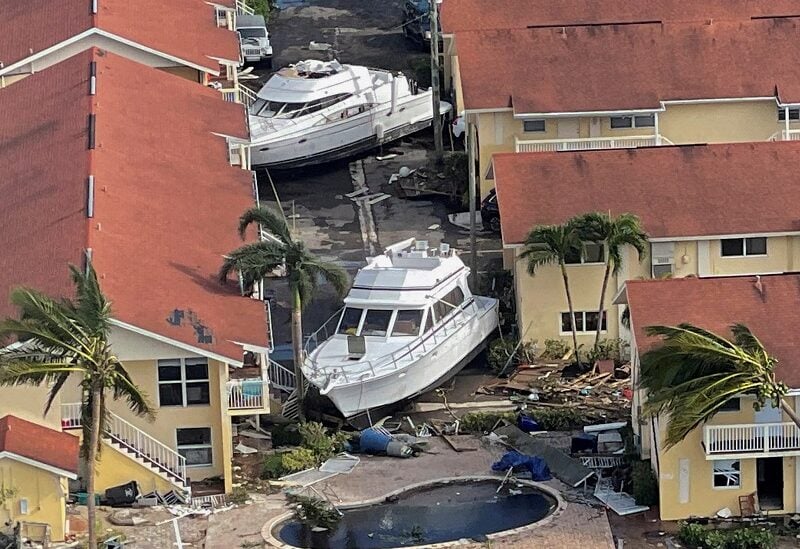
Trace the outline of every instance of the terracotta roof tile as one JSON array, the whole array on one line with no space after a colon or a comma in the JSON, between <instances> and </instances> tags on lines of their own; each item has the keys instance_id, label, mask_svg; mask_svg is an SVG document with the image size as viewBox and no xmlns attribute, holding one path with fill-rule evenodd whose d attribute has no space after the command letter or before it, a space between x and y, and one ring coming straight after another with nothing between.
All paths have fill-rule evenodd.
<instances>
[{"instance_id":1,"label":"terracotta roof tile","mask_svg":"<svg viewBox=\"0 0 800 549\"><path fill-rule=\"evenodd\" d=\"M16 417L11 414L0 418L0 453L7 452L50 466L75 474L78 474L79 442L78 437L36 424Z\"/></svg>"},{"instance_id":2,"label":"terracotta roof tile","mask_svg":"<svg viewBox=\"0 0 800 549\"><path fill-rule=\"evenodd\" d=\"M513 107L515 113L588 112L661 108L661 101L730 98L775 97L786 103L800 103L800 65L793 62L800 53L800 18L705 24L656 24L614 25L512 30L469 31L456 33L464 103L467 109L485 109Z\"/></svg>"},{"instance_id":3,"label":"terracotta roof tile","mask_svg":"<svg viewBox=\"0 0 800 549\"><path fill-rule=\"evenodd\" d=\"M628 281L625 285L635 338L641 352L656 344L658 339L646 337L644 330L648 326L690 323L730 338L729 326L738 323L746 324L762 342L767 350L780 361L776 369L777 376L791 387L800 389L800 336L794 324L800 304L800 274L760 276L762 292L757 289L755 276L715 278L688 278L664 280Z\"/></svg>"},{"instance_id":4,"label":"terracotta roof tile","mask_svg":"<svg viewBox=\"0 0 800 549\"><path fill-rule=\"evenodd\" d=\"M800 8L796 0L641 0L634 2L627 0L543 0L493 0L490 4L483 0L444 0L441 7L441 21L443 30L448 33L467 30L512 29L538 25L563 25L656 20L668 22L715 20L746 20L753 16L800 15Z\"/></svg>"},{"instance_id":5,"label":"terracotta roof tile","mask_svg":"<svg viewBox=\"0 0 800 549\"><path fill-rule=\"evenodd\" d=\"M505 244L522 243L532 226L543 224L559 224L574 216L593 211L608 211L614 214L629 212L639 216L651 237L683 237L800 231L800 196L797 192L793 166L800 162L800 143L788 141L751 143L660 147L575 152L494 154L494 172L501 218L503 240Z\"/></svg>"},{"instance_id":6,"label":"terracotta roof tile","mask_svg":"<svg viewBox=\"0 0 800 549\"><path fill-rule=\"evenodd\" d=\"M219 71L219 62L212 58L236 61L240 58L237 34L216 26L214 7L201 0L171 0L167 2L160 0L98 0L98 14L92 16L89 0L0 0L0 62L8 66L93 28L97 28L175 58L192 63L212 72Z\"/></svg>"},{"instance_id":7,"label":"terracotta roof tile","mask_svg":"<svg viewBox=\"0 0 800 549\"><path fill-rule=\"evenodd\" d=\"M211 132L246 137L246 121L241 105L224 102L216 91L198 86L184 79L99 50L89 50L0 91L0 164L13 167L12 176L0 179L0 195L14 197L0 206L0 291L6 295L10 288L22 284L61 294L71 291L66 264L82 264L82 249L92 248L93 263L118 321L239 361L242 349L230 341L267 345L266 314L261 302L238 296L237 288L220 286L214 278L225 253L242 244L236 232L238 216L252 204L252 173L228 165L226 140ZM87 178L92 173L95 181L94 219L86 219ZM96 115L96 149L87 151L89 113ZM97 96L89 97L89 65L97 62ZM0 312L3 316L14 312L5 297L0 303ZM210 343L202 343L200 335L210 336Z\"/></svg>"}]
</instances>

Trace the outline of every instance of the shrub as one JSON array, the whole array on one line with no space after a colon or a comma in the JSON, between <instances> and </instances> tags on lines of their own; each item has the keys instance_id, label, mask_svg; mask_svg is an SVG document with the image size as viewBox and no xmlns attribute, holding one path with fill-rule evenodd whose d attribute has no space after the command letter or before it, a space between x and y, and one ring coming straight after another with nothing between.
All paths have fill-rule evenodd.
<instances>
[{"instance_id":1,"label":"shrub","mask_svg":"<svg viewBox=\"0 0 800 549\"><path fill-rule=\"evenodd\" d=\"M475 433L482 433L490 431L501 419L514 423L516 414L513 412L468 412L460 420L460 429Z\"/></svg>"},{"instance_id":2,"label":"shrub","mask_svg":"<svg viewBox=\"0 0 800 549\"><path fill-rule=\"evenodd\" d=\"M589 364L593 364L599 360L614 360L616 364L620 364L622 359L622 353L628 344L623 340L618 338L616 339L601 339L596 346L587 352L586 356L586 360Z\"/></svg>"},{"instance_id":3,"label":"shrub","mask_svg":"<svg viewBox=\"0 0 800 549\"><path fill-rule=\"evenodd\" d=\"M633 495L638 505L642 505L653 506L659 504L658 491L658 483L655 475L649 462L643 461L638 461L633 463L632 472Z\"/></svg>"},{"instance_id":4,"label":"shrub","mask_svg":"<svg viewBox=\"0 0 800 549\"><path fill-rule=\"evenodd\" d=\"M563 358L571 349L568 343L560 339L546 339L544 343L544 350L541 355L541 358L548 360L557 360Z\"/></svg>"},{"instance_id":5,"label":"shrub","mask_svg":"<svg viewBox=\"0 0 800 549\"><path fill-rule=\"evenodd\" d=\"M301 439L301 446L306 449L310 450L319 464L330 458L343 450L344 445L348 438L347 434L340 432L328 434L327 430L321 423L313 422L299 424L299 432Z\"/></svg>"},{"instance_id":6,"label":"shrub","mask_svg":"<svg viewBox=\"0 0 800 549\"><path fill-rule=\"evenodd\" d=\"M276 479L286 474L286 471L283 465L283 458L282 454L270 454L265 457L262 465L261 478L266 480L271 479Z\"/></svg>"},{"instance_id":7,"label":"shrub","mask_svg":"<svg viewBox=\"0 0 800 549\"><path fill-rule=\"evenodd\" d=\"M293 494L288 497L296 504L295 515L301 522L310 528L320 528L331 529L335 527L341 519L341 515L326 502L320 499L297 494Z\"/></svg>"},{"instance_id":8,"label":"shrub","mask_svg":"<svg viewBox=\"0 0 800 549\"><path fill-rule=\"evenodd\" d=\"M228 498L229 502L238 505L242 505L246 503L249 499L249 495L246 489L242 486L238 486L233 488L231 493Z\"/></svg>"},{"instance_id":9,"label":"shrub","mask_svg":"<svg viewBox=\"0 0 800 549\"><path fill-rule=\"evenodd\" d=\"M776 539L773 533L763 528L753 527L748 527L726 530L720 530L708 529L698 524L682 523L678 535L678 540L688 547L694 549L774 549L776 545Z\"/></svg>"},{"instance_id":10,"label":"shrub","mask_svg":"<svg viewBox=\"0 0 800 549\"><path fill-rule=\"evenodd\" d=\"M576 410L569 408L535 408L529 412L543 430L552 431L566 431L583 426L583 418Z\"/></svg>"},{"instance_id":11,"label":"shrub","mask_svg":"<svg viewBox=\"0 0 800 549\"><path fill-rule=\"evenodd\" d=\"M297 448L281 455L283 468L286 473L291 473L313 468L317 467L319 463L315 455L312 450L305 448Z\"/></svg>"},{"instance_id":12,"label":"shrub","mask_svg":"<svg viewBox=\"0 0 800 549\"><path fill-rule=\"evenodd\" d=\"M507 372L512 371L515 366L522 364L530 364L534 362L536 357L535 348L535 342L525 342L517 348L518 340L507 339L503 340L498 338L490 343L488 354L488 362L491 369L496 372L502 371L506 364L509 364L505 371ZM514 353L514 358L509 362L512 353Z\"/></svg>"}]
</instances>

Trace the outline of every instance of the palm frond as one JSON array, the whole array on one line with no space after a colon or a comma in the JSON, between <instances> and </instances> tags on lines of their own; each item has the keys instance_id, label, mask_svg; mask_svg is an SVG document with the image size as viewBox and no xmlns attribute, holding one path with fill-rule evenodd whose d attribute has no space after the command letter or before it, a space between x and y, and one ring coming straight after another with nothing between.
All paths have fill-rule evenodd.
<instances>
[{"instance_id":1,"label":"palm frond","mask_svg":"<svg viewBox=\"0 0 800 549\"><path fill-rule=\"evenodd\" d=\"M73 306L80 325L86 327L94 336L107 336L110 330L111 307L100 288L96 273L93 266L90 263L86 274L74 266L69 266L73 282L76 287L76 298Z\"/></svg>"},{"instance_id":2,"label":"palm frond","mask_svg":"<svg viewBox=\"0 0 800 549\"><path fill-rule=\"evenodd\" d=\"M113 366L112 394L114 400L124 399L128 404L129 408L134 414L145 417L152 421L155 417L155 412L146 394L137 386L133 382L129 374L121 363L115 362Z\"/></svg>"},{"instance_id":3,"label":"palm frond","mask_svg":"<svg viewBox=\"0 0 800 549\"><path fill-rule=\"evenodd\" d=\"M248 287L264 278L273 271L284 264L285 258L285 249L276 243L264 241L260 241L255 243L247 244L231 252L224 257L222 265L218 274L219 281L224 285L233 271L241 273L244 285Z\"/></svg>"},{"instance_id":4,"label":"palm frond","mask_svg":"<svg viewBox=\"0 0 800 549\"><path fill-rule=\"evenodd\" d=\"M247 229L251 224L256 223L260 225L263 229L277 238L286 245L290 244L292 240L288 226L284 217L281 213L263 206L249 209L242 214L239 220L238 230L240 237L244 238Z\"/></svg>"},{"instance_id":5,"label":"palm frond","mask_svg":"<svg viewBox=\"0 0 800 549\"><path fill-rule=\"evenodd\" d=\"M576 223L570 223L563 225L546 225L534 227L526 237L523 250L519 258L527 261L527 273L533 276L539 267L549 264L563 264L568 256L575 254L580 254L583 246L580 233L580 229Z\"/></svg>"},{"instance_id":6,"label":"palm frond","mask_svg":"<svg viewBox=\"0 0 800 549\"><path fill-rule=\"evenodd\" d=\"M315 258L308 258L302 267L309 272L309 276L323 279L333 287L338 297L343 297L346 293L349 287L349 278L346 271L336 264L329 262L321 261Z\"/></svg>"}]
</instances>

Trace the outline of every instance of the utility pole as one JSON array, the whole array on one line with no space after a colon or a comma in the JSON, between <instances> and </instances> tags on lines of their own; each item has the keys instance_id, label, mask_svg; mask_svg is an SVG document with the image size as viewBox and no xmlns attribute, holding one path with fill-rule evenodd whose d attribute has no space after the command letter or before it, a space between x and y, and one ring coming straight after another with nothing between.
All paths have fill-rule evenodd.
<instances>
[{"instance_id":1,"label":"utility pole","mask_svg":"<svg viewBox=\"0 0 800 549\"><path fill-rule=\"evenodd\" d=\"M470 246L470 274L471 288L474 292L478 292L478 272L476 234L477 226L476 198L475 142L474 130L471 126L469 117L465 112L465 133L468 161L468 168L469 224Z\"/></svg>"},{"instance_id":2,"label":"utility pole","mask_svg":"<svg viewBox=\"0 0 800 549\"><path fill-rule=\"evenodd\" d=\"M435 152L435 160L437 164L441 164L443 157L443 145L442 128L440 112L439 53L439 33L437 0L428 0L429 4L431 66L431 82L433 115L432 126L434 134Z\"/></svg>"}]
</instances>

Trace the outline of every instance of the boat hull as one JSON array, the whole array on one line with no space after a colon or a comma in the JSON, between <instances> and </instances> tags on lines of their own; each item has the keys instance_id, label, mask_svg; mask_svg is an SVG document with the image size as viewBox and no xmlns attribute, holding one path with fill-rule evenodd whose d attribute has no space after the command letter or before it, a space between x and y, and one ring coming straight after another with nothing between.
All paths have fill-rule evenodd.
<instances>
[{"instance_id":1,"label":"boat hull","mask_svg":"<svg viewBox=\"0 0 800 549\"><path fill-rule=\"evenodd\" d=\"M438 386L454 376L484 346L487 339L498 327L497 300L475 296L475 299L486 300L486 308L466 321L458 330L430 352L403 368L359 382L344 384L322 389L321 393L326 395L346 418L417 396Z\"/></svg>"},{"instance_id":2,"label":"boat hull","mask_svg":"<svg viewBox=\"0 0 800 549\"><path fill-rule=\"evenodd\" d=\"M306 131L282 137L278 136L273 140L255 140L250 146L251 164L255 167L267 167L279 169L293 168L333 161L346 158L396 140L430 126L432 121L431 97L429 93L409 97L398 105L395 113L388 115L391 106L387 105L370 112L366 112L342 121L310 128Z\"/></svg>"}]
</instances>

